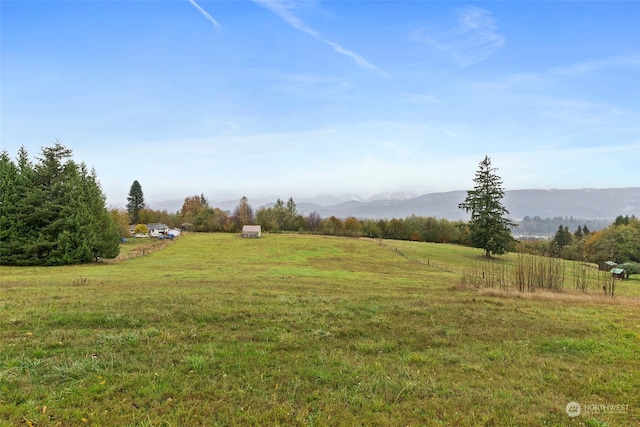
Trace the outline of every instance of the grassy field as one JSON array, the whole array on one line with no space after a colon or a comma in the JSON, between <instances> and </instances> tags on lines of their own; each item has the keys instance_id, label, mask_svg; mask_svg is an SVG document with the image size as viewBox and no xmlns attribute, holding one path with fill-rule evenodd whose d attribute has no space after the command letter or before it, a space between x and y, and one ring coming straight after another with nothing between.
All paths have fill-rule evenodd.
<instances>
[{"instance_id":1,"label":"grassy field","mask_svg":"<svg viewBox=\"0 0 640 427\"><path fill-rule=\"evenodd\" d=\"M44 426L339 425L396 425L509 426L548 425L627 426L640 425L640 307L637 279L626 283L626 296L610 298L570 294L519 295L495 290L478 290L460 285L464 268L479 261L481 251L457 246L296 235L266 235L263 239L245 240L230 234L190 234L157 247L136 241L124 244L122 260L82 266L39 268L0 267L0 425ZM565 409L572 400L582 405L578 417L569 417Z\"/></svg>"}]
</instances>

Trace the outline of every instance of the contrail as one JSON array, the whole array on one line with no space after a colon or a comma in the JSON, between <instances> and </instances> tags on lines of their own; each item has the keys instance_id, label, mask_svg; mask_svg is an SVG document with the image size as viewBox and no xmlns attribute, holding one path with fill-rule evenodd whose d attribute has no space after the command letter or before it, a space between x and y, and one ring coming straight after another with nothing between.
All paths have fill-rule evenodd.
<instances>
[{"instance_id":1,"label":"contrail","mask_svg":"<svg viewBox=\"0 0 640 427\"><path fill-rule=\"evenodd\" d=\"M362 56L352 51L346 49L337 43L318 37L317 39L333 48L336 52L347 56L351 58L359 65L363 67L367 68L380 74L386 76L386 73L381 70L377 67L369 62Z\"/></svg>"},{"instance_id":2,"label":"contrail","mask_svg":"<svg viewBox=\"0 0 640 427\"><path fill-rule=\"evenodd\" d=\"M208 13L200 6L197 4L195 0L189 0L190 3L206 18L211 22L218 28L221 28L221 25Z\"/></svg>"},{"instance_id":3,"label":"contrail","mask_svg":"<svg viewBox=\"0 0 640 427\"><path fill-rule=\"evenodd\" d=\"M331 47L336 52L351 58L359 65L375 72L383 76L387 76L387 74L358 54L343 47L339 44L323 37L315 30L309 26L291 12L289 6L285 3L279 0L252 0L257 4L273 12L294 28Z\"/></svg>"}]
</instances>

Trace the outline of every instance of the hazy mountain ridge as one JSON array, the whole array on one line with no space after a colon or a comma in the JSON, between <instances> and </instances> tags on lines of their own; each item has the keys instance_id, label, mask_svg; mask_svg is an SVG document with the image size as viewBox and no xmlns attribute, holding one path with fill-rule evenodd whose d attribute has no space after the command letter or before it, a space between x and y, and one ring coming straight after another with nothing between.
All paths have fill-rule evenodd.
<instances>
[{"instance_id":1,"label":"hazy mountain ridge","mask_svg":"<svg viewBox=\"0 0 640 427\"><path fill-rule=\"evenodd\" d=\"M561 217L572 217L578 219L593 219L612 220L619 215L640 216L640 187L627 187L629 188L586 189L541 189L507 190L502 204L509 210L511 218L517 221L522 220L525 216L546 218ZM429 216L453 220L468 219L468 215L457 207L466 197L466 190L446 192L430 193L416 197L400 199L352 200L337 202L345 198L325 193L317 196L297 199L294 196L299 213L306 215L315 210L321 217L335 216L341 218L352 216L359 218L381 219L404 218L414 214L418 216ZM154 209L164 209L175 212L180 209L183 200L173 200L151 204ZM232 212L240 200L212 201L210 205ZM276 198L248 199L255 211L262 206L274 204Z\"/></svg>"},{"instance_id":2,"label":"hazy mountain ridge","mask_svg":"<svg viewBox=\"0 0 640 427\"><path fill-rule=\"evenodd\" d=\"M510 213L511 218L518 221L526 216L553 217L567 217L612 220L619 215L633 215L640 216L640 187L628 187L630 188L550 190L510 190L505 192L503 203ZM309 203L297 203L299 212L306 214L314 210L323 217L334 216L343 218L350 216L375 219L384 218L403 218L414 214L418 216L430 216L454 220L468 219L469 215L458 208L458 204L464 201L467 191L459 191L426 194L418 197L400 200L390 199L366 202L354 201L345 202L330 206L325 206Z\"/></svg>"}]
</instances>

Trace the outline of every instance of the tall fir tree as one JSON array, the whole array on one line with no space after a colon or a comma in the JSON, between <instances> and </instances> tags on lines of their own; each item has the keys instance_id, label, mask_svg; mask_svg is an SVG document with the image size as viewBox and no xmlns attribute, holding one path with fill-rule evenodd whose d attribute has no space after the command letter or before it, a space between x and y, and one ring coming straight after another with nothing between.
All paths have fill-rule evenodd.
<instances>
[{"instance_id":1,"label":"tall fir tree","mask_svg":"<svg viewBox=\"0 0 640 427\"><path fill-rule=\"evenodd\" d=\"M135 179L131 186L127 200L128 200L126 207L130 217L131 224L138 224L139 220L139 216L140 210L145 207L144 196L140 183Z\"/></svg>"},{"instance_id":2,"label":"tall fir tree","mask_svg":"<svg viewBox=\"0 0 640 427\"><path fill-rule=\"evenodd\" d=\"M20 148L17 165L13 163L5 152L0 157L0 185L1 189L0 220L0 263L8 265L59 265L89 262L101 257L113 258L119 254L119 236L105 205L106 199L97 181L95 171L88 173L85 164L79 165L70 160L72 151L57 142L54 146L44 148L35 166L30 162L26 150Z\"/></svg>"},{"instance_id":3,"label":"tall fir tree","mask_svg":"<svg viewBox=\"0 0 640 427\"><path fill-rule=\"evenodd\" d=\"M511 228L517 225L506 217L510 213L502 204L502 199L504 195L501 178L494 172L498 169L492 167L490 158L486 156L479 164L479 168L475 175L474 181L475 185L473 190L468 190L465 201L459 204L459 208L472 214L469 222L470 240L474 247L484 249L486 258L490 258L492 254L504 254L514 241L511 232Z\"/></svg>"},{"instance_id":4,"label":"tall fir tree","mask_svg":"<svg viewBox=\"0 0 640 427\"><path fill-rule=\"evenodd\" d=\"M7 263L16 263L21 258L19 249L24 243L25 237L24 221L22 217L28 210L23 204L25 192L31 187L27 185L21 185L22 177L18 168L12 161L5 150L0 155L0 259Z\"/></svg>"},{"instance_id":5,"label":"tall fir tree","mask_svg":"<svg viewBox=\"0 0 640 427\"><path fill-rule=\"evenodd\" d=\"M560 225L553 238L551 242L551 256L562 256L564 247L572 243L573 237L569 230L568 226Z\"/></svg>"}]
</instances>

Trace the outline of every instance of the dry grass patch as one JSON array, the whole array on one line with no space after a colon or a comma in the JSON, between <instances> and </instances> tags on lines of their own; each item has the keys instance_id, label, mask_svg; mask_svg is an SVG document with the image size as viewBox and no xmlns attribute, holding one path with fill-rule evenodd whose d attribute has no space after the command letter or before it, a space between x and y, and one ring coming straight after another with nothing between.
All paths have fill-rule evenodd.
<instances>
[{"instance_id":1,"label":"dry grass patch","mask_svg":"<svg viewBox=\"0 0 640 427\"><path fill-rule=\"evenodd\" d=\"M561 292L538 291L536 292L520 292L512 290L505 290L485 288L481 288L476 290L479 295L503 298L513 298L532 301L553 301L577 305L588 304L619 305L640 308L640 298L633 296L609 296L590 293L584 293L570 290ZM471 289L468 286L460 285L453 288L457 290Z\"/></svg>"}]
</instances>

